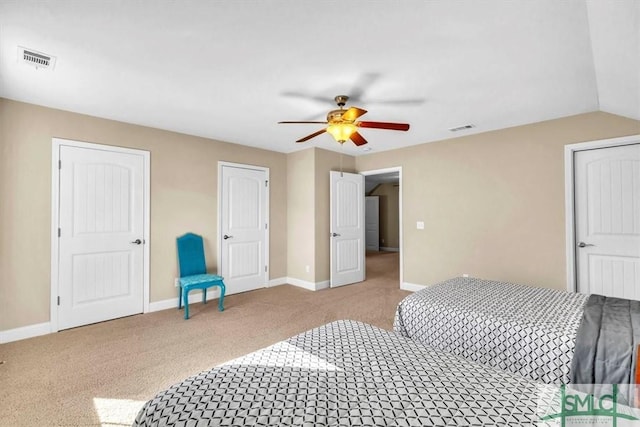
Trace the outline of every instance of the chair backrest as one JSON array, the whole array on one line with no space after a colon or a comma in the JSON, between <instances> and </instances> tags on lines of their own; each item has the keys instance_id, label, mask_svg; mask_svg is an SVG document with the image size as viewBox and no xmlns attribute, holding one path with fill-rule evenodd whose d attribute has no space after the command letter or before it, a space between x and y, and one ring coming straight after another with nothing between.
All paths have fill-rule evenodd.
<instances>
[{"instance_id":1,"label":"chair backrest","mask_svg":"<svg viewBox=\"0 0 640 427\"><path fill-rule=\"evenodd\" d=\"M204 254L203 240L201 236L191 233L186 233L186 234L177 238L177 247L180 277L184 277L199 274L206 274L206 266Z\"/></svg>"}]
</instances>

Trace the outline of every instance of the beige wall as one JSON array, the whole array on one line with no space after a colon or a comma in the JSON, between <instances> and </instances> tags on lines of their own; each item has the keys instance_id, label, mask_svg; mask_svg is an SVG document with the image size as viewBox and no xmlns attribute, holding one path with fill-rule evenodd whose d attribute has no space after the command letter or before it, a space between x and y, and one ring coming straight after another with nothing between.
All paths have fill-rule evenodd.
<instances>
[{"instance_id":1,"label":"beige wall","mask_svg":"<svg viewBox=\"0 0 640 427\"><path fill-rule=\"evenodd\" d=\"M564 145L574 143L640 133L640 122L604 113L596 112L571 117L357 157L355 166L361 171L402 166L403 230L404 281L417 284L430 284L466 273L478 277L525 283L566 290L565 246ZM425 221L425 230L416 230L416 221Z\"/></svg>"},{"instance_id":2,"label":"beige wall","mask_svg":"<svg viewBox=\"0 0 640 427\"><path fill-rule=\"evenodd\" d=\"M288 277L312 283L316 283L328 280L330 275L329 240L329 190L330 184L329 171L334 170L340 170L341 161L344 172L355 172L355 159L351 156L343 155L341 160L340 153L312 147L301 151L289 154L287 161L288 215ZM309 265L309 272L305 270Z\"/></svg>"},{"instance_id":3,"label":"beige wall","mask_svg":"<svg viewBox=\"0 0 640 427\"><path fill-rule=\"evenodd\" d=\"M175 246L175 238L187 230L202 234L205 239L207 261L211 269L216 269L217 209L217 164L219 160L270 167L270 226L270 278L287 276L287 162L284 154L76 114L12 101L0 98L0 270L2 277L0 288L0 331L49 321L50 295L51 139L55 137L148 150L151 154L150 298L151 302L177 297L173 282L177 272Z\"/></svg>"},{"instance_id":4,"label":"beige wall","mask_svg":"<svg viewBox=\"0 0 640 427\"><path fill-rule=\"evenodd\" d=\"M175 237L188 230L205 236L208 264L215 270L217 229L217 162L221 160L270 167L271 186L270 278L291 277L315 283L329 279L329 170L340 170L340 154L315 148L287 155L0 99L0 270L3 276L0 288L0 331L49 321L50 285L51 138L56 137L142 149L151 151L151 302L176 297L173 279L176 274ZM563 289L565 285L563 148L565 144L640 133L640 122L604 113L592 113L358 157L342 157L344 171L380 169L403 166L404 282L428 284L465 273L477 276ZM425 230L416 230L415 221L425 221Z\"/></svg>"},{"instance_id":5,"label":"beige wall","mask_svg":"<svg viewBox=\"0 0 640 427\"><path fill-rule=\"evenodd\" d=\"M399 248L399 185L391 183L384 183L379 185L372 191L370 195L379 197L379 220L380 246L390 248Z\"/></svg>"},{"instance_id":6,"label":"beige wall","mask_svg":"<svg viewBox=\"0 0 640 427\"><path fill-rule=\"evenodd\" d=\"M315 237L315 186L314 163L314 148L288 154L287 159L287 198L288 237L287 252L288 277L294 278L314 283L315 271L315 249L314 245ZM309 271L304 270L309 265Z\"/></svg>"}]
</instances>

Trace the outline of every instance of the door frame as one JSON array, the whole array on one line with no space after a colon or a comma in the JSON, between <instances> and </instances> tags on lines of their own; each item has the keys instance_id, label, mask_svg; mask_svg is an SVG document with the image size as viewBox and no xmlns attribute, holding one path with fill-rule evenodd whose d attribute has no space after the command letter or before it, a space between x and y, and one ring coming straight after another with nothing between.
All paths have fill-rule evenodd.
<instances>
[{"instance_id":1,"label":"door frame","mask_svg":"<svg viewBox=\"0 0 640 427\"><path fill-rule=\"evenodd\" d=\"M143 157L143 219L144 223L143 230L145 243L143 247L143 313L149 312L150 278L149 270L150 238L150 151L109 145L92 143L60 138L52 138L51 189L51 246L50 329L51 333L58 332L58 306L57 302L59 290L59 247L58 230L59 224L60 166L60 147L65 146L139 155Z\"/></svg>"},{"instance_id":2,"label":"door frame","mask_svg":"<svg viewBox=\"0 0 640 427\"><path fill-rule=\"evenodd\" d=\"M404 265L403 226L403 199L402 166L393 167L358 172L365 177L372 175L376 175L394 172L399 172L399 238L399 283L400 289L404 289L404 283L403 279L404 275Z\"/></svg>"},{"instance_id":3,"label":"door frame","mask_svg":"<svg viewBox=\"0 0 640 427\"><path fill-rule=\"evenodd\" d=\"M218 272L221 268L222 262L222 243L221 239L222 221L222 170L223 166L247 169L257 170L265 172L265 178L267 182L266 188L265 207L265 221L267 225L264 231L265 235L264 260L266 267L264 287L269 287L270 273L270 261L269 257L270 249L270 241L269 237L270 233L270 171L268 167L252 165L223 161L218 161L217 206L217 237L216 241L217 255L217 266Z\"/></svg>"},{"instance_id":4,"label":"door frame","mask_svg":"<svg viewBox=\"0 0 640 427\"><path fill-rule=\"evenodd\" d=\"M628 136L564 145L565 181L565 224L566 260L567 280L566 287L568 292L577 292L577 283L576 258L575 201L574 162L574 154L579 151L583 151L604 148L608 148L633 144L640 143L640 134Z\"/></svg>"}]
</instances>

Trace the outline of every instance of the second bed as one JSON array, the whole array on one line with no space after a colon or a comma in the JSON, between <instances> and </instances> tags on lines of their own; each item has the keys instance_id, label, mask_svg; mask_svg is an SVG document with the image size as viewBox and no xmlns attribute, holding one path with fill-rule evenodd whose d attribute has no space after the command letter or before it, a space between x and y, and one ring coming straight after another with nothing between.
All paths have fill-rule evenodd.
<instances>
[{"instance_id":1,"label":"second bed","mask_svg":"<svg viewBox=\"0 0 640 427\"><path fill-rule=\"evenodd\" d=\"M566 384L570 382L570 371L576 343L576 337L583 315L584 308L589 296L582 294L495 281L459 277L428 287L405 298L397 308L394 323L394 330L401 335L438 349L447 351L477 362L521 375L533 380L550 384Z\"/></svg>"}]
</instances>

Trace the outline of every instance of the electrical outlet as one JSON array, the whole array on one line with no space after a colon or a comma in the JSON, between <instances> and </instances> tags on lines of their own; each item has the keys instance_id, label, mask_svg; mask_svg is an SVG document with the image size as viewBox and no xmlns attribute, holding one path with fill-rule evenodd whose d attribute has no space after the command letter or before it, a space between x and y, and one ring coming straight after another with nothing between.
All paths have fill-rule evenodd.
<instances>
[{"instance_id":1,"label":"electrical outlet","mask_svg":"<svg viewBox=\"0 0 640 427\"><path fill-rule=\"evenodd\" d=\"M416 225L417 229L422 230L425 228L425 225L423 221L417 221Z\"/></svg>"},{"instance_id":2,"label":"electrical outlet","mask_svg":"<svg viewBox=\"0 0 640 427\"><path fill-rule=\"evenodd\" d=\"M310 271L310 266L308 265L305 266L305 270L308 274Z\"/></svg>"},{"instance_id":3,"label":"electrical outlet","mask_svg":"<svg viewBox=\"0 0 640 427\"><path fill-rule=\"evenodd\" d=\"M384 245L385 241L384 239L383 239L381 239L381 243L383 243Z\"/></svg>"},{"instance_id":4,"label":"electrical outlet","mask_svg":"<svg viewBox=\"0 0 640 427\"><path fill-rule=\"evenodd\" d=\"M465 274L467 273L463 274L462 273L462 277L467 278L469 277L469 274Z\"/></svg>"},{"instance_id":5,"label":"electrical outlet","mask_svg":"<svg viewBox=\"0 0 640 427\"><path fill-rule=\"evenodd\" d=\"M180 281L179 281L180 279L179 278L175 278L174 281L174 285L175 287L179 287L180 285Z\"/></svg>"}]
</instances>

